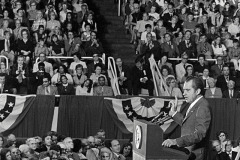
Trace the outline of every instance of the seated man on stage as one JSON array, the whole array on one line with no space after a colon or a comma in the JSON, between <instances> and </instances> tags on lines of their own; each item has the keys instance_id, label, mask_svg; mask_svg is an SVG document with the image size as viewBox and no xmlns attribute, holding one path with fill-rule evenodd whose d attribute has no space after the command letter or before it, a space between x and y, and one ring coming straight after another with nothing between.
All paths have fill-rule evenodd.
<instances>
[{"instance_id":1,"label":"seated man on stage","mask_svg":"<svg viewBox=\"0 0 240 160\"><path fill-rule=\"evenodd\" d=\"M169 147L177 145L179 147L185 147L191 152L195 154L197 160L203 160L204 144L208 143L207 137L209 128L211 121L211 115L209 107L209 104L206 99L202 96L201 92L202 92L204 87L203 83L200 78L194 77L189 77L185 82L183 87L183 91L184 91L183 95L187 103L188 109L185 115L182 114L176 110L177 99L173 102L169 102L173 104L169 113L170 116L172 116L173 120L181 126L181 137L174 139L167 139L161 144L166 147Z\"/></svg>"}]
</instances>

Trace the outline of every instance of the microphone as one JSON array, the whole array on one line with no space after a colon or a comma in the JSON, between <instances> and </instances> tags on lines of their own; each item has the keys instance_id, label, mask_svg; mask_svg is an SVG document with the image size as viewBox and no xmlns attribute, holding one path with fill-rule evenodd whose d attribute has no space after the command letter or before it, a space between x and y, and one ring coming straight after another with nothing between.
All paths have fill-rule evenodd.
<instances>
[{"instance_id":1,"label":"microphone","mask_svg":"<svg viewBox=\"0 0 240 160\"><path fill-rule=\"evenodd\" d=\"M165 118L159 119L156 123L159 125L163 125L164 123L172 118L172 117L168 115L164 117Z\"/></svg>"},{"instance_id":2,"label":"microphone","mask_svg":"<svg viewBox=\"0 0 240 160\"><path fill-rule=\"evenodd\" d=\"M152 123L159 119L163 114L163 112L161 112L151 120Z\"/></svg>"}]
</instances>

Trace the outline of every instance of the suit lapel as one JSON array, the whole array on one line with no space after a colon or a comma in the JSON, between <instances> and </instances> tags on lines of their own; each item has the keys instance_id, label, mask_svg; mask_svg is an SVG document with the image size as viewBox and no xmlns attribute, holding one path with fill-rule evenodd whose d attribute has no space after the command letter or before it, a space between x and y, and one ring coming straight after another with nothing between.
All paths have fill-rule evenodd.
<instances>
[{"instance_id":1,"label":"suit lapel","mask_svg":"<svg viewBox=\"0 0 240 160\"><path fill-rule=\"evenodd\" d=\"M191 108L189 112L184 118L182 123L184 123L195 111L198 107L200 103L201 102L203 97L201 98L200 98L196 104Z\"/></svg>"}]
</instances>

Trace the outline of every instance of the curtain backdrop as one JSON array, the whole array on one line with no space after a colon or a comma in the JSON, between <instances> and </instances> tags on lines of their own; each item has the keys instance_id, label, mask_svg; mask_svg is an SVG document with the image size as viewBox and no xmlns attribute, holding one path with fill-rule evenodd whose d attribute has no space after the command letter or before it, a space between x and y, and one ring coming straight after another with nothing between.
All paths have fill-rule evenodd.
<instances>
[{"instance_id":1,"label":"curtain backdrop","mask_svg":"<svg viewBox=\"0 0 240 160\"><path fill-rule=\"evenodd\" d=\"M4 137L11 133L15 134L18 137L30 137L39 135L40 136L44 135L47 132L51 130L52 121L55 103L55 96L39 96L41 95L37 96L36 97L30 108L28 112L22 120L22 122L17 126L11 130L9 130L3 133Z\"/></svg>"}]
</instances>

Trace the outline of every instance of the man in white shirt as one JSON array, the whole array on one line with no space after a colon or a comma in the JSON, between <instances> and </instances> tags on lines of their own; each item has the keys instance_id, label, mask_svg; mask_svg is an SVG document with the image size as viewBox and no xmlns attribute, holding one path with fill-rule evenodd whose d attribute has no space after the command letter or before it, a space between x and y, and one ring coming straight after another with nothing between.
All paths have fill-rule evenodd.
<instances>
[{"instance_id":1,"label":"man in white shirt","mask_svg":"<svg viewBox=\"0 0 240 160\"><path fill-rule=\"evenodd\" d=\"M189 77L184 84L183 89L184 92L183 95L185 99L188 104L185 106L189 106L187 111L185 115L177 111L176 107L177 105L177 97L175 102L171 102L172 106L169 114L177 124L181 125L181 137L174 139L167 139L161 144L166 147L170 147L176 145L179 147L184 147L188 149L192 153L196 155L196 160L203 160L204 143L206 145L209 141L208 133L211 120L211 115L209 107L209 104L206 99L202 96L201 92L203 91L204 87L203 83L201 79L197 77Z\"/></svg>"},{"instance_id":2,"label":"man in white shirt","mask_svg":"<svg viewBox=\"0 0 240 160\"><path fill-rule=\"evenodd\" d=\"M49 73L52 78L53 74L53 68L52 64L46 61L46 54L44 53L40 53L39 56L40 61L34 64L33 69L33 73L37 72L39 70L38 65L41 61L42 62L45 64L45 72Z\"/></svg>"},{"instance_id":3,"label":"man in white shirt","mask_svg":"<svg viewBox=\"0 0 240 160\"><path fill-rule=\"evenodd\" d=\"M177 64L175 69L176 71L176 72L177 79L180 83L182 79L186 73L185 67L192 64L187 63L188 59L188 55L186 54L182 54L181 58L182 57L181 63Z\"/></svg>"},{"instance_id":4,"label":"man in white shirt","mask_svg":"<svg viewBox=\"0 0 240 160\"><path fill-rule=\"evenodd\" d=\"M118 140L112 140L111 143L111 147L110 148L113 154L112 153L113 157L113 160L125 160L126 158L121 154L120 153L120 144Z\"/></svg>"}]
</instances>

